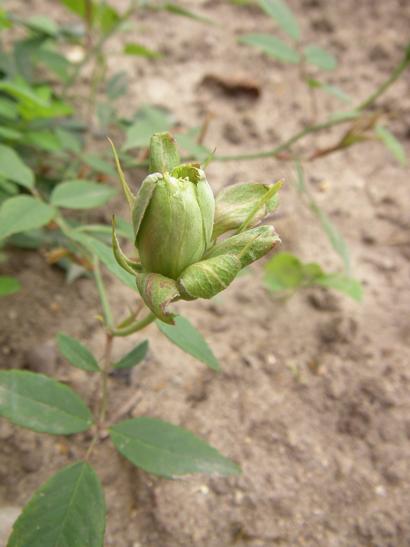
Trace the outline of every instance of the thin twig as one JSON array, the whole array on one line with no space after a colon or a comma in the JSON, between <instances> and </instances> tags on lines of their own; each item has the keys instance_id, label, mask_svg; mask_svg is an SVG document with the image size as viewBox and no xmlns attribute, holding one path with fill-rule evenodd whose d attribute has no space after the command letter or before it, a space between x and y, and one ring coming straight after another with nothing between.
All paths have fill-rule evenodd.
<instances>
[{"instance_id":1,"label":"thin twig","mask_svg":"<svg viewBox=\"0 0 410 547\"><path fill-rule=\"evenodd\" d=\"M134 322L130 324L124 328L115 328L111 330L112 336L117 337L124 337L139 331L146 327L156 319L156 316L152 313L150 313L142 319L138 321Z\"/></svg>"},{"instance_id":2,"label":"thin twig","mask_svg":"<svg viewBox=\"0 0 410 547\"><path fill-rule=\"evenodd\" d=\"M352 113L348 112L340 117L310 126L305 128L274 148L266 151L250 153L229 155L214 155L214 161L228 161L249 160L276 157L281 153L289 149L292 145L301 140L308 135L342 124L349 122L352 118ZM410 55L407 51L405 56L385 81L368 97L355 108L352 112L362 112L372 106L375 102L400 76L410 64Z\"/></svg>"},{"instance_id":3,"label":"thin twig","mask_svg":"<svg viewBox=\"0 0 410 547\"><path fill-rule=\"evenodd\" d=\"M96 285L101 304L103 310L104 320L105 324L108 329L111 329L113 325L113 319L112 314L104 284L102 277L101 272L99 265L99 261L96 255L94 255L93 260L93 271L96 283Z\"/></svg>"}]
</instances>

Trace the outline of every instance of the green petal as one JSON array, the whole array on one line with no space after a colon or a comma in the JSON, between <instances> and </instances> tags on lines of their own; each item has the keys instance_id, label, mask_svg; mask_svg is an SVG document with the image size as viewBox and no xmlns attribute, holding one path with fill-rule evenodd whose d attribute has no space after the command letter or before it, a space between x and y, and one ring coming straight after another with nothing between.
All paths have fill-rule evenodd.
<instances>
[{"instance_id":1,"label":"green petal","mask_svg":"<svg viewBox=\"0 0 410 547\"><path fill-rule=\"evenodd\" d=\"M204 233L207 248L210 245L213 231L215 212L215 199L211 188L206 178L204 171L198 170L201 176L196 186L198 204L201 210Z\"/></svg>"},{"instance_id":2,"label":"green petal","mask_svg":"<svg viewBox=\"0 0 410 547\"><path fill-rule=\"evenodd\" d=\"M225 232L241 228L245 222L248 226L254 226L277 206L277 192L283 184L279 183L272 185L253 183L240 184L233 185L224 189L218 194L216 199L215 222L213 234L213 239L215 239Z\"/></svg>"},{"instance_id":3,"label":"green petal","mask_svg":"<svg viewBox=\"0 0 410 547\"><path fill-rule=\"evenodd\" d=\"M211 298L224 289L231 283L242 268L239 258L233 255L228 254L214 257L209 259L198 262L186 268L178 280L178 285L182 298L187 299L202 298L207 299Z\"/></svg>"},{"instance_id":4,"label":"green petal","mask_svg":"<svg viewBox=\"0 0 410 547\"><path fill-rule=\"evenodd\" d=\"M138 234L143 218L148 207L156 185L157 181L163 178L162 174L158 173L153 173L145 178L137 194L134 206L132 213L132 220L135 236L137 239Z\"/></svg>"},{"instance_id":5,"label":"green petal","mask_svg":"<svg viewBox=\"0 0 410 547\"><path fill-rule=\"evenodd\" d=\"M222 255L230 254L236 256L240 261L242 268L257 260L269 252L281 240L272 226L267 225L247 230L237 235L231 237L217 244L208 251L205 258L211 258Z\"/></svg>"},{"instance_id":6,"label":"green petal","mask_svg":"<svg viewBox=\"0 0 410 547\"><path fill-rule=\"evenodd\" d=\"M140 273L136 275L137 286L141 296L147 306L155 315L159 319L165 322L165 323L174 324L174 315L166 310L167 306L180 297L180 295L175 281L159 274L151 273Z\"/></svg>"}]
</instances>

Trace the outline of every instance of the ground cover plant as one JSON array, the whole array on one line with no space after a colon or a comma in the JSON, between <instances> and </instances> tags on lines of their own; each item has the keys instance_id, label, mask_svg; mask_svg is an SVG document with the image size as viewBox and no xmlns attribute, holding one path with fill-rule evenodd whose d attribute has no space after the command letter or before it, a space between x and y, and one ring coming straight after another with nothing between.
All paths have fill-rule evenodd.
<instances>
[{"instance_id":1,"label":"ground cover plant","mask_svg":"<svg viewBox=\"0 0 410 547\"><path fill-rule=\"evenodd\" d=\"M326 9L293 5L294 15L283 2L231 2L242 6L216 6L214 18L211 3L191 4L201 17L174 5L143 3L103 43L100 53L73 62L68 52L83 55L86 41L95 45L104 37L99 16L73 10L79 34L48 36L38 48L48 51L33 55L33 80L23 80L36 91L48 85L52 100L71 107L71 114L23 121L27 107L3 89L1 99L18 104L18 118L2 118L3 138L1 229L5 276L0 280L2 367L47 372L47 358L38 366L23 352L34 354L57 328L59 351L78 367L58 361L58 384L71 385L90 403L97 425L63 441L10 428L2 419L0 461L9 462L9 477L0 468L0 501L19 505L20 510L40 483L58 489L63 481L83 473L91 488L98 492L87 465L67 469L67 473L50 485L50 469L62 470L67 462L88 460L96 470L110 506L106 544L125 545L140 540L142 545L174 544L208 546L209 538L221 537L226 544L268 544L283 536L290 545L302 538L319 545L344 538L348 544L399 541L406 528L393 499L403 499L405 450L398 432L403 416L386 388L405 406L394 380L405 386L407 373L393 357L401 351L400 333L406 333L406 321L397 322L406 297L397 298L397 286L406 260L405 222L396 201L406 164L405 95L399 96L408 76L406 37L398 34L385 62L367 60L368 81L353 62L350 48L318 30L315 34L306 22ZM254 181L273 181L272 172L285 179L285 192L275 221L284 240L280 251L260 262L259 268L242 268L232 288L207 300L213 294L209 280L217 275L226 285L241 265L247 254L202 254L202 244L196 245L196 262L178 276L171 266L159 274L151 260L143 273L134 247L135 234L113 180L116 170L105 135L110 135L117 147L118 162L132 182L142 180L149 169L148 138L155 131L173 130L185 162L205 164L221 200L234 181L251 180L264 193L264 186ZM118 466L107 428L129 416L163 416L212 442L244 467L244 475L222 480L193 478L189 481L153 481L118 457ZM209 88L204 82L227 46L232 55L232 65L254 74L259 70L265 75L256 100L239 91L239 97ZM296 21L301 39L278 35L299 55L297 64L261 55L242 39L280 24L280 12ZM218 354L225 364L220 387L218 375L188 372L165 344L170 340L207 363L210 369L218 367ZM308 63L303 50L319 43L337 59L337 67L325 69ZM80 70L68 87L39 58L61 53L69 74ZM125 293L137 283L150 312L141 318L140 304L123 319ZM28 48L38 52L35 40L45 32L6 16ZM295 87L295 102L302 110L292 109L272 84L279 73ZM342 512L347 516L336 533L331 514L341 487L351 496ZM20 463L28 445L34 463L36 454L48 453L50 460L37 465L36 472L23 472ZM165 13L184 15L181 34L174 35ZM92 295L98 293L103 301L99 328L90 310L96 309ZM315 507L315 520L301 530L295 511L305 516ZM105 375L102 343L110 340L111 368ZM262 120L261 105L270 113L284 108L282 120ZM129 36L141 8L145 33ZM193 324L213 338L214 356ZM111 410L102 403L104 382L110 386ZM166 325L174 306L166 301L176 298L176 325ZM197 179L196 165L174 172ZM163 21L164 37L157 40L153 20ZM227 120L243 134L230 142ZM368 503L382 510L375 521L366 513ZM360 305L338 298L329 289L365 302ZM20 314L21 298L30 298L30 314ZM347 473L351 454L364 465ZM172 508L176 499L186 516L183 520ZM217 523L210 508L218 508L225 517ZM132 96L132 112L124 115L124 104ZM212 23L226 21L226 36ZM392 232L384 234L379 225L391 223ZM65 305L67 319L63 321L57 306ZM162 97L150 80L165 86ZM138 329L152 322L141 340ZM134 331L140 342L133 345L128 336ZM130 487L119 486L120 477L126 476ZM110 4L123 16L125 5ZM5 33L5 51L10 54L10 40ZM4 72L3 83L14 79L10 72ZM112 60L112 43L121 72ZM64 285L59 268L73 285ZM326 492L321 503L313 491ZM270 204L271 211L276 208L276 190ZM301 495L293 498L293 480ZM383 428L384 415L394 426ZM113 240L110 214L115 211ZM55 301L57 286L65 294ZM304 289L289 303L286 297ZM190 56L183 41L189 37ZM397 168L380 143L396 160ZM38 254L14 249L35 249ZM43 313L35 301L45 303ZM108 298L103 284L109 282Z\"/></svg>"},{"instance_id":2,"label":"ground cover plant","mask_svg":"<svg viewBox=\"0 0 410 547\"><path fill-rule=\"evenodd\" d=\"M107 178L115 174L112 166L103 155L90 152L89 145L95 132L124 131L127 136L126 146L121 149L121 159L127 161L126 151L130 140L133 147L147 147L152 131L169 127L169 114L154 107L144 106L127 119L120 118L116 110L116 103L127 90L127 75L121 71L107 78L104 47L112 37L130 23L132 16L147 8L134 1L121 13L108 3L98 4L82 0L77 2L60 2L83 21L83 26L59 25L49 17L35 15L26 19L16 17L9 11L2 9L0 29L3 33L22 30L25 35L5 44L1 53L0 110L0 164L0 192L1 216L0 242L24 248L50 248L49 261L66 268L69 281L81 274L87 264L84 256L78 256L62 230L42 230L51 220L53 213L42 201L66 208L85 210L103 205L116 192L107 186ZM138 56L154 59L161 55L137 42L129 42L124 45L124 55ZM152 11L164 10L175 15L199 19L195 14L172 3L149 6ZM79 98L76 91L76 85L84 70L91 69L91 73L81 109L77 111ZM9 276L0 278L0 295L16 293L20 286L17 280ZM89 229L98 232L98 227L94 226ZM94 127L94 117L99 123ZM70 61L72 55L79 57Z\"/></svg>"},{"instance_id":3,"label":"ground cover plant","mask_svg":"<svg viewBox=\"0 0 410 547\"><path fill-rule=\"evenodd\" d=\"M211 369L218 370L220 365L201 336L187 320L170 313L168 306L177 300L209 299L225 289L246 266L268 253L279 240L271 226L254 227L277 206L276 194L281 185L244 184L228 187L216 200L199 164L181 164L175 142L168 132L152 136L149 157L150 173L135 196L127 183L114 148L118 170L132 218L134 239L140 262L128 259L120 248L113 220L113 252L128 285L136 286L143 301L151 311L140 320L135 312L115 325L99 268L98 254L93 254L95 278L103 310L106 341L103 357L99 361L80 342L65 334L60 334L58 340L60 351L73 366L100 375L100 394L94 416L78 395L68 387L42 374L12 369L0 372L0 414L14 423L40 433L71 435L95 427L95 432L83 459L61 470L37 491L15 523L8 545L103 545L105 525L104 496L98 479L89 462L103 432L107 427L114 446L132 463L148 472L169 478L196 472L227 475L239 473L239 467L189 432L175 425L147 416L107 424L108 393L108 374L113 370L129 369L142 361L148 349L147 341L141 342L117 362L112 362L111 352L114 339L138 332L157 319L159 328L170 340L207 364ZM87 236L77 234L74 238L88 248ZM235 234L219 242L218 238L227 232Z\"/></svg>"}]
</instances>

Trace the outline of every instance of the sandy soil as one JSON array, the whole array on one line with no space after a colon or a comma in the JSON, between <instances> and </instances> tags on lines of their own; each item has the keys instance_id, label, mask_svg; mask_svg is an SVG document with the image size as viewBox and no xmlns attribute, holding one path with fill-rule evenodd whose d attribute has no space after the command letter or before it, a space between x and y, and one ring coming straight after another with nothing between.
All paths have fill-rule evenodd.
<instances>
[{"instance_id":1,"label":"sandy soil","mask_svg":"<svg viewBox=\"0 0 410 547\"><path fill-rule=\"evenodd\" d=\"M178 307L203 332L223 365L224 373L216 375L175 348L152 326L146 331L152 345L146 362L127 376L111 378L113 412L136 391L141 395L130 415L149 414L189 427L242 465L243 475L227 479L198 477L175 481L158 480L131 467L105 442L94 459L105 489L108 507L107 547L223 547L237 546L404 547L410 545L410 404L409 400L410 262L408 171L398 166L381 144L370 142L305 166L316 198L347 238L356 274L366 287L362 304L319 290L308 290L284 302L269 297L262 285L260 264L213 302L186 303ZM169 107L180 125L198 125L207 113L214 115L206 143L223 153L265 149L288 137L310 117L307 91L297 85L297 70L279 64L234 41L242 32L274 30L268 18L254 8L240 8L223 1L198 1L187 3L219 23L213 27L160 13L155 21L147 16L137 22L141 41L163 51L164 58L153 63L120 55L120 43L136 36L123 36L111 43L111 69L127 69L132 85L122 107L125 112L147 102ZM84 372L70 369L55 352L54 335L61 330L78 337L99 353L102 339L95 317L99 307L92 283L85 278L67 287L60 271L47 267L41 256L16 251L4 270L16 272L25 290L3 302L0 318L0 357L2 368L25 368L45 372L67 381L85 397L91 397L95 387ZM410 29L410 3L398 0L386 2L357 1L289 0L300 20L305 38L326 46L340 58L340 66L330 78L359 101L384 79L400 57ZM64 440L20 430L0 421L0 512L23 506L35 488L55 470L83 455L87 435ZM283 192L282 203L275 225L283 240L282 248L333 269L340 266L323 233L292 192L290 183ZM231 182L293 178L291 165L268 158L262 161L215 163L208 168L209 179L215 190ZM408 72L380 102L393 114L392 127L410 154L409 136L410 97ZM203 78L210 75L245 78L259 85L262 94L226 94ZM111 300L119 314L135 296L110 278ZM332 143L341 130L309 140L302 146L307 150ZM341 108L337 100L322 95L318 114ZM114 353L118 357L138 341L138 337L119 341ZM47 13L54 2L32 0L33 13ZM17 10L24 11L23 2L13 2Z\"/></svg>"}]
</instances>

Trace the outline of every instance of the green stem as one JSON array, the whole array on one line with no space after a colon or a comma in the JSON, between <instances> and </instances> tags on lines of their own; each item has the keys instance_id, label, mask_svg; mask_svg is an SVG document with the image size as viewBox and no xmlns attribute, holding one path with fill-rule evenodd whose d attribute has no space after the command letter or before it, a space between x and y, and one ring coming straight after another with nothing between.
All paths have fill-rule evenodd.
<instances>
[{"instance_id":1,"label":"green stem","mask_svg":"<svg viewBox=\"0 0 410 547\"><path fill-rule=\"evenodd\" d=\"M111 329L113 325L113 321L112 314L108 298L103 281L99 265L99 261L96 255L94 255L93 260L93 271L96 283L98 293L103 311L104 319L105 324L108 329Z\"/></svg>"},{"instance_id":2,"label":"green stem","mask_svg":"<svg viewBox=\"0 0 410 547\"><path fill-rule=\"evenodd\" d=\"M106 345L104 357L103 367L101 373L101 397L99 413L98 419L98 423L99 429L101 429L105 421L108 405L108 377L111 366L111 358L113 341L113 337L110 333L106 333Z\"/></svg>"},{"instance_id":3,"label":"green stem","mask_svg":"<svg viewBox=\"0 0 410 547\"><path fill-rule=\"evenodd\" d=\"M96 413L95 422L96 428L92 439L85 455L85 460L89 460L94 449L100 437L105 422L108 406L108 377L111 366L112 359L111 357L112 353L113 337L108 331L106 335L105 347L103 361L103 365L100 373L100 377L98 409Z\"/></svg>"},{"instance_id":4,"label":"green stem","mask_svg":"<svg viewBox=\"0 0 410 547\"><path fill-rule=\"evenodd\" d=\"M300 131L284 142L272 149L265 151L245 154L229 155L215 155L213 159L216 161L249 160L273 157L290 148L295 143L310 134L315 133L334 126L345 123L353 118L351 113L347 113L347 114L336 119L310 126Z\"/></svg>"},{"instance_id":5,"label":"green stem","mask_svg":"<svg viewBox=\"0 0 410 547\"><path fill-rule=\"evenodd\" d=\"M148 313L143 319L134 322L127 326L123 328L115 328L110 331L113 337L124 337L139 331L146 327L156 319L156 317L153 313Z\"/></svg>"},{"instance_id":6,"label":"green stem","mask_svg":"<svg viewBox=\"0 0 410 547\"><path fill-rule=\"evenodd\" d=\"M346 114L334 119L321 123L316 124L305 128L274 148L266 151L252 153L231 155L215 155L213 160L218 161L231 161L259 159L273 157L289 149L292 145L301 140L308 135L330 128L334 126L346 123L352 119L352 113L346 113ZM410 64L410 54L406 51L406 55L393 71L389 77L367 98L353 110L357 112L361 112L372 106L377 99L393 84Z\"/></svg>"},{"instance_id":7,"label":"green stem","mask_svg":"<svg viewBox=\"0 0 410 547\"><path fill-rule=\"evenodd\" d=\"M94 46L89 49L83 59L76 65L75 69L64 85L63 90L63 97L65 97L69 88L76 82L82 70L93 58L101 53L105 44L117 30L121 24L129 18L138 7L131 1L127 9L110 31L100 37L97 41Z\"/></svg>"},{"instance_id":8,"label":"green stem","mask_svg":"<svg viewBox=\"0 0 410 547\"><path fill-rule=\"evenodd\" d=\"M405 57L402 60L393 71L389 77L366 99L356 108L361 111L366 109L373 105L376 100L397 80L410 64L410 54L406 53Z\"/></svg>"}]
</instances>

